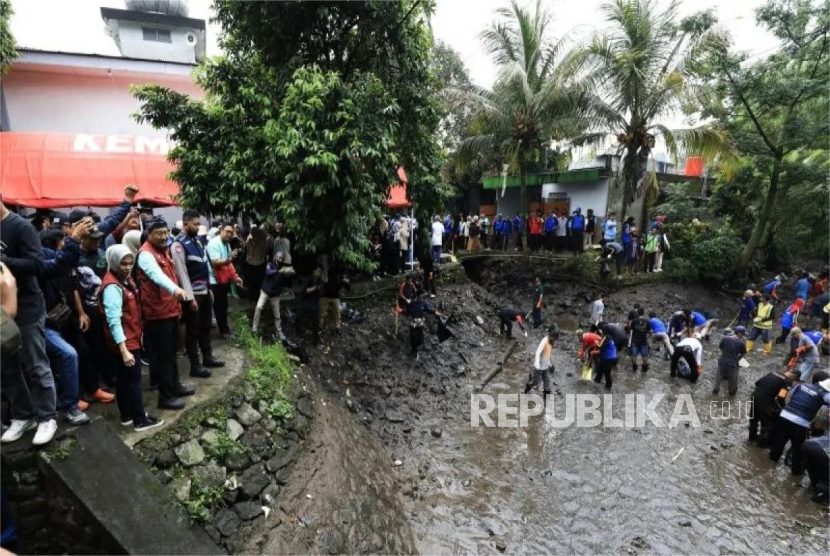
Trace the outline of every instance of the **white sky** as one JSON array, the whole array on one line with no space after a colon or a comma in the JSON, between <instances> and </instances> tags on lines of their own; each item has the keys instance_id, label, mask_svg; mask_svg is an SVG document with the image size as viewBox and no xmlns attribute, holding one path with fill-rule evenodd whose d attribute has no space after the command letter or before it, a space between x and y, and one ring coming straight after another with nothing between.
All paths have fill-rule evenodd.
<instances>
[{"instance_id":1,"label":"white sky","mask_svg":"<svg viewBox=\"0 0 830 556\"><path fill-rule=\"evenodd\" d=\"M114 42L105 32L105 26L100 15L100 6L124 8L123 0L12 0L14 14L11 24L18 46L57 51L119 55ZM494 9L508 5L508 0L438 0L432 23L434 35L458 51L474 83L486 87L491 87L497 72L493 63L483 51L479 38L481 31L494 20ZM709 8L713 9L720 23L730 30L737 48L756 56L774 50L778 42L773 36L755 25L754 10L766 0L684 0L679 12L681 16ZM583 41L607 25L600 7L606 0L542 0L542 6L553 14L552 36L557 38L568 32L575 43ZM191 0L189 17L209 20L211 0ZM217 54L217 26L208 24L207 55ZM677 122L664 122L672 127L683 126L679 118ZM659 7L667 6L670 0L656 0ZM519 0L527 5L536 0Z\"/></svg>"},{"instance_id":2,"label":"white sky","mask_svg":"<svg viewBox=\"0 0 830 556\"><path fill-rule=\"evenodd\" d=\"M50 50L118 55L114 41L104 32L104 23L100 16L100 6L124 8L123 0L12 0L13 10L12 29L19 46ZM436 12L432 22L435 37L447 43L460 53L474 83L487 87L491 86L496 74L495 66L483 51L478 37L481 31L494 20L494 9L508 4L507 0L438 0ZM680 11L682 15L712 7L721 23L730 29L738 49L757 54L773 49L777 43L774 37L756 27L754 20L754 10L765 0L685 0ZM553 14L552 34L557 37L569 32L575 41L584 40L607 25L600 7L605 0L543 0L542 5ZM190 17L209 20L211 0L190 0ZM218 53L216 42L218 29L212 25L208 25L207 55ZM670 0L657 0L658 5L665 6Z\"/></svg>"}]
</instances>

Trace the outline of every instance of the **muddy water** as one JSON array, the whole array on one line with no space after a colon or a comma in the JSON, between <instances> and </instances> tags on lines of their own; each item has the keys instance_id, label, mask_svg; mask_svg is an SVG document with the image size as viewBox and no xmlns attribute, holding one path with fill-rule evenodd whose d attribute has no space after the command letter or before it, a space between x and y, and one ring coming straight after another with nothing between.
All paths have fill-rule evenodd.
<instances>
[{"instance_id":1,"label":"muddy water","mask_svg":"<svg viewBox=\"0 0 830 556\"><path fill-rule=\"evenodd\" d=\"M691 393L701 427L658 428L649 423L642 429L554 427L545 416L531 417L527 428L470 428L468 399L452 400L463 415L434 443L430 470L434 478L413 516L421 553L497 553L497 545L509 553L721 553L826 554L828 545L827 513L810 500L809 479L792 477L782 461L777 468L767 459L767 452L746 443L748 423L743 416L722 420L710 416L711 374L705 374L696 386L668 378L668 362L654 360L649 374L633 374L626 358L614 373L613 416L623 418L625 393L665 394L656 411L667 424L672 414L678 394ZM485 393L521 392L533 349L541 336L538 332L529 338L500 375L485 389ZM602 386L578 380L578 368L559 346L556 353L555 389L562 393L604 393ZM751 368L742 371L738 400L747 400L753 382L768 371L760 367L761 356L753 356ZM714 347L706 346L706 368L712 369ZM564 414L564 397L558 395L556 416Z\"/></svg>"}]
</instances>

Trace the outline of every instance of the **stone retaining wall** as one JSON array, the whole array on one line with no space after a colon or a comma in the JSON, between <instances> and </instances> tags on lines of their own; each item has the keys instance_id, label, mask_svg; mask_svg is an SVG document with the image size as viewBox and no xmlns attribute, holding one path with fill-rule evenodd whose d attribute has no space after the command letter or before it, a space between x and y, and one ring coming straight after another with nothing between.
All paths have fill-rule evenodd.
<instances>
[{"instance_id":1,"label":"stone retaining wall","mask_svg":"<svg viewBox=\"0 0 830 556\"><path fill-rule=\"evenodd\" d=\"M201 524L214 542L229 552L236 552L244 539L244 529L259 525L276 505L296 458L310 430L313 413L310 395L301 378L296 374L297 380L291 396L293 406L290 414L280 419L267 417L269 400L259 399L255 388L244 379L228 394L205 408L195 409L193 414L185 417L180 425L137 444L134 451L190 513L192 519Z\"/></svg>"}]
</instances>

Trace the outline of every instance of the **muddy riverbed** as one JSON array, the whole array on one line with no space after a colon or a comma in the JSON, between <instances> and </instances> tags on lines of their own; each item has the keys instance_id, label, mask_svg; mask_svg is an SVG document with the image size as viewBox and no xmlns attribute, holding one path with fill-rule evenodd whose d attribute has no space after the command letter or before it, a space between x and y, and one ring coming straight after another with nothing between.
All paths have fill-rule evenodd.
<instances>
[{"instance_id":1,"label":"muddy riverbed","mask_svg":"<svg viewBox=\"0 0 830 556\"><path fill-rule=\"evenodd\" d=\"M668 361L653 357L650 372L633 374L627 357L622 359L614 375L613 416L623 418L625 394L665 395L655 411L668 423L680 394L690 394L701 426L625 428L557 428L548 416L531 417L526 428L470 427L471 395L508 349L508 340L498 337L497 309L506 301L528 309L531 276L494 277L483 274L481 283L444 287L435 301L444 300L455 337L441 344L430 334L417 363L408 353L408 331L403 324L395 337L392 296L359 303L365 322L345 326L340 335L329 337L313 355L307 371L319 381L327 401L343 408L329 424L348 418L364 425L347 433L355 438L369 434L379 450L372 452L371 465L358 463L367 444L357 439L352 447L340 437L349 465L349 487L373 489L391 498L376 506L386 512L387 531L374 531L381 538L414 539L416 551L429 554L470 553L722 553L825 554L828 547L828 512L810 500L809 478L793 478L782 462L774 466L765 451L746 443L748 423L735 402L748 400L754 381L781 364L783 352L769 359L757 353L748 357L752 367L741 371L739 392L731 406L732 416L723 420L719 401L727 400L724 383L720 397L710 394L720 332L704 348L704 374L696 385L668 377ZM664 319L677 308L720 309L728 322L735 301L702 288L687 289L669 284L650 284L605 295L607 321L621 321L634 302L655 308ZM602 386L580 380L575 334L566 332L555 348L555 415L562 416L566 393L605 393ZM549 283L546 322L557 321L568 331L585 321L588 301L598 293L585 283ZM503 370L483 391L490 394L521 392L542 330L536 330L520 343ZM375 465L388 466L404 503L393 500L386 472L381 489L374 488ZM336 546L344 552L407 545L409 541L352 545L346 534ZM326 544L305 544L306 551L326 551ZM710 409L712 400L718 401L714 415Z\"/></svg>"}]
</instances>

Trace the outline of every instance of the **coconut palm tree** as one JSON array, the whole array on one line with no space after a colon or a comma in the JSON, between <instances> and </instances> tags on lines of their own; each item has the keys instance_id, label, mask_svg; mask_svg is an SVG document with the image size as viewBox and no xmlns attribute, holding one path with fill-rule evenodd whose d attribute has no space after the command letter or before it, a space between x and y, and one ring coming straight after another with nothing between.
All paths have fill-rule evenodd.
<instances>
[{"instance_id":1,"label":"coconut palm tree","mask_svg":"<svg viewBox=\"0 0 830 556\"><path fill-rule=\"evenodd\" d=\"M710 36L710 30L716 20L707 11L676 23L678 2L674 1L660 12L651 0L616 0L603 6L612 28L597 36L574 56L577 66L587 74L592 84L582 106L592 124L589 132L574 140L578 144L606 139L609 134L616 137L623 155L623 217L639 190L644 198L647 187L655 185L646 171L648 159L658 138L662 138L669 152L676 157L683 151L712 160L718 158L726 165L733 160L728 137L717 122L711 122L692 129L671 130L661 122L682 112L695 112L694 90L685 72L687 61ZM646 210L644 201L642 219Z\"/></svg>"},{"instance_id":2,"label":"coconut palm tree","mask_svg":"<svg viewBox=\"0 0 830 556\"><path fill-rule=\"evenodd\" d=\"M576 110L579 88L575 80L576 73L567 71L566 56L563 52L565 40L551 41L547 36L551 18L537 0L534 12L521 7L513 0L508 8L496 10L499 19L481 34L482 41L489 54L493 56L500 69L495 85L492 90L476 87L447 91L450 101L465 103L473 109L472 135L460 144L461 161L470 160L480 153L499 152L511 169L520 175L520 213L527 210L527 189L526 178L528 163L540 158L553 140L578 133L581 120Z\"/></svg>"}]
</instances>

